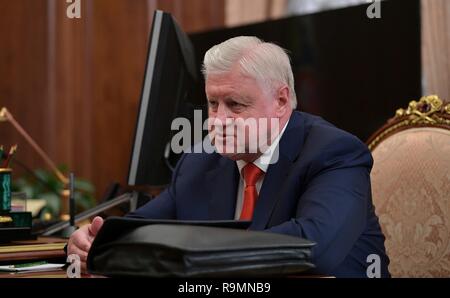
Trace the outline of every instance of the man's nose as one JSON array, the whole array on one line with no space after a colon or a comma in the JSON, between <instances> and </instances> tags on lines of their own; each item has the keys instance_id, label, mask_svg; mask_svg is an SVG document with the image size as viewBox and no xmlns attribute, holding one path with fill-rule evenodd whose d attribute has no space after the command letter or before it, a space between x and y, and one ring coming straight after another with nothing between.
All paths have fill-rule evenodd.
<instances>
[{"instance_id":1,"label":"man's nose","mask_svg":"<svg viewBox=\"0 0 450 298\"><path fill-rule=\"evenodd\" d=\"M227 117L228 119L229 117L229 112L225 105L221 104L219 104L217 110L216 116L215 118L220 121L221 121L222 125L225 125Z\"/></svg>"}]
</instances>

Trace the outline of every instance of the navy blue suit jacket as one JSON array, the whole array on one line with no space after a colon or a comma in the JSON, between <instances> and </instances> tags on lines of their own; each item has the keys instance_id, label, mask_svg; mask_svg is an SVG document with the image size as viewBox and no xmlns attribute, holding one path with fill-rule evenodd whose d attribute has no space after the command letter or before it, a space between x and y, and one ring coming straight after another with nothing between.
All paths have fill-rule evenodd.
<instances>
[{"instance_id":1,"label":"navy blue suit jacket","mask_svg":"<svg viewBox=\"0 0 450 298\"><path fill-rule=\"evenodd\" d=\"M301 112L294 111L279 144L279 162L270 165L265 176L259 195L250 229L261 230L306 238L317 243L312 252L312 261L316 266L317 273L342 277L366 277L367 257L371 254L376 254L380 257L381 273L383 277L389 276L388 267L389 260L385 252L384 239L371 199L370 173L373 161L370 153L365 145L356 137L337 128L319 117ZM239 178L238 168L235 162L216 153L188 153L181 157L174 172L171 184L164 192L128 216L144 218L191 220L228 220L234 218Z\"/></svg>"}]
</instances>

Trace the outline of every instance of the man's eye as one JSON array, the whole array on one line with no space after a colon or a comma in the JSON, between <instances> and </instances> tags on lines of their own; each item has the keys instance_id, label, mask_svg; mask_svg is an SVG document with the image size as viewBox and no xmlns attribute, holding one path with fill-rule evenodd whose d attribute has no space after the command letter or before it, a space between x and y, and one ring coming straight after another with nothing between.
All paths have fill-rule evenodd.
<instances>
[{"instance_id":1,"label":"man's eye","mask_svg":"<svg viewBox=\"0 0 450 298\"><path fill-rule=\"evenodd\" d=\"M232 108L240 107L243 106L243 105L237 102L233 101L233 102L228 103L228 106Z\"/></svg>"},{"instance_id":2,"label":"man's eye","mask_svg":"<svg viewBox=\"0 0 450 298\"><path fill-rule=\"evenodd\" d=\"M211 107L216 107L217 106L217 102L213 101L208 101L208 105Z\"/></svg>"}]
</instances>

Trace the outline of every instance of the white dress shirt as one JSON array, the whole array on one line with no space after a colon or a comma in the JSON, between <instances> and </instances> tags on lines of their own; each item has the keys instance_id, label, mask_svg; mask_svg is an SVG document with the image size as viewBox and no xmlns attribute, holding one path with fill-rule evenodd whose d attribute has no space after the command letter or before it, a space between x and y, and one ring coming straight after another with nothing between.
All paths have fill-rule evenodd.
<instances>
[{"instance_id":1,"label":"white dress shirt","mask_svg":"<svg viewBox=\"0 0 450 298\"><path fill-rule=\"evenodd\" d=\"M253 163L260 169L264 172L256 183L256 187L258 195L264 180L265 175L271 162L266 161L272 161L273 156L281 138L290 120L287 121L281 132L276 138L266 151L257 159ZM235 220L239 220L243 205L245 184L242 169L248 163L242 160L237 160L236 163L239 170L240 176L237 194L237 198L235 212Z\"/></svg>"}]
</instances>

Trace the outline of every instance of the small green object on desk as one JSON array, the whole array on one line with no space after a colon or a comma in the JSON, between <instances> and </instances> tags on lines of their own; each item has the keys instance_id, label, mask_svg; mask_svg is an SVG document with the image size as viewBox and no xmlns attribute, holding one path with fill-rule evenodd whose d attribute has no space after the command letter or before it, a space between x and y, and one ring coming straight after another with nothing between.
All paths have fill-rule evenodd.
<instances>
[{"instance_id":1,"label":"small green object on desk","mask_svg":"<svg viewBox=\"0 0 450 298\"><path fill-rule=\"evenodd\" d=\"M9 215L12 219L15 227L31 227L32 225L32 216L31 212L25 212L20 211L16 212L10 212Z\"/></svg>"},{"instance_id":2,"label":"small green object on desk","mask_svg":"<svg viewBox=\"0 0 450 298\"><path fill-rule=\"evenodd\" d=\"M3 213L8 213L11 209L11 174L12 170L8 168L0 168L0 214Z\"/></svg>"},{"instance_id":3,"label":"small green object on desk","mask_svg":"<svg viewBox=\"0 0 450 298\"><path fill-rule=\"evenodd\" d=\"M47 264L47 261L38 261L40 262L36 262L21 264L11 265L8 267L13 268L25 268L35 266Z\"/></svg>"},{"instance_id":4,"label":"small green object on desk","mask_svg":"<svg viewBox=\"0 0 450 298\"><path fill-rule=\"evenodd\" d=\"M17 240L34 239L36 236L31 234L32 223L32 216L31 212L21 211L11 211L11 176L12 170L5 167L0 169L0 243L9 242L13 240ZM12 154L13 150L11 150Z\"/></svg>"}]
</instances>

